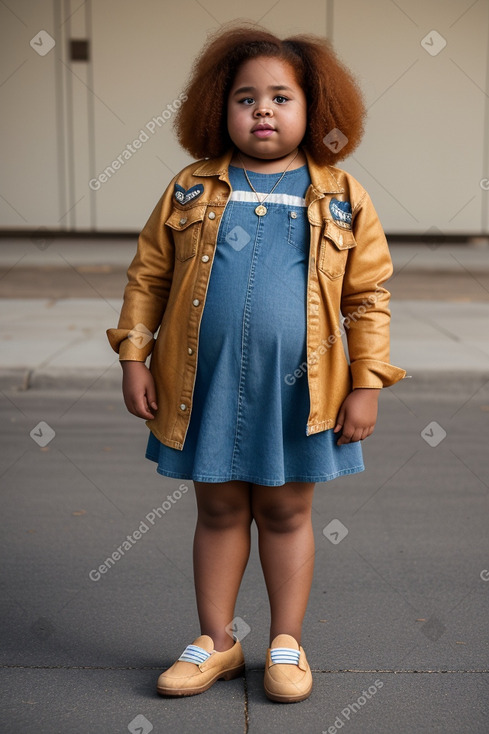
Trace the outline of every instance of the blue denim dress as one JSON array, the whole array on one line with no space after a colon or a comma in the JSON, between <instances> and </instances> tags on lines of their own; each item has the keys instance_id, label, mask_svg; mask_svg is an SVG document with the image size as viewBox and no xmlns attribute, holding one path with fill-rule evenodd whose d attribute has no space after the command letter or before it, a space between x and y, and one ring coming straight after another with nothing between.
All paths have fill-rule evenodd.
<instances>
[{"instance_id":1,"label":"blue denim dress","mask_svg":"<svg viewBox=\"0 0 489 734\"><path fill-rule=\"evenodd\" d=\"M306 425L310 406L306 364L306 305L309 233L305 195L310 182L307 165L289 172L265 202L268 212L262 217L256 216L257 199L247 182L242 169L229 166L232 193L223 214L200 328L197 372L191 417L183 451L165 446L150 432L145 458L158 462L157 471L162 475L205 482L245 481L270 486L278 486L291 481L316 482L362 471L364 467L360 442L337 446L338 435L332 429L306 436ZM262 200L280 175L248 172L251 182ZM292 377L302 364L301 378Z\"/></svg>"}]
</instances>

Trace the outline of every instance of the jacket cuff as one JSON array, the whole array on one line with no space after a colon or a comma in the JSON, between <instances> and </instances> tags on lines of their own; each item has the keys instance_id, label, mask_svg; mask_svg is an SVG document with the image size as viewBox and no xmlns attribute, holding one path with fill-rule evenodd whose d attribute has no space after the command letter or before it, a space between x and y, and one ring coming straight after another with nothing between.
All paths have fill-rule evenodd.
<instances>
[{"instance_id":1,"label":"jacket cuff","mask_svg":"<svg viewBox=\"0 0 489 734\"><path fill-rule=\"evenodd\" d=\"M363 388L381 388L390 386L398 382L406 376L406 371L400 368L385 362L375 360L361 359L350 364L350 368L352 380L352 389Z\"/></svg>"},{"instance_id":2,"label":"jacket cuff","mask_svg":"<svg viewBox=\"0 0 489 734\"><path fill-rule=\"evenodd\" d=\"M118 329L113 328L106 331L107 337L113 350L119 354L119 360L128 360L145 362L147 358L152 351L155 340L148 330L138 330L136 326L133 330L125 329Z\"/></svg>"}]
</instances>

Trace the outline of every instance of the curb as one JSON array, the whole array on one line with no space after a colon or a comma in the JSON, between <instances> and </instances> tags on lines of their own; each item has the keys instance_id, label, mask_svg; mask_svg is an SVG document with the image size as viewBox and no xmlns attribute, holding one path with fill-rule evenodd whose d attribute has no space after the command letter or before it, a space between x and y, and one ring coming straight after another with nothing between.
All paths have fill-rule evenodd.
<instances>
[{"instance_id":1,"label":"curb","mask_svg":"<svg viewBox=\"0 0 489 734\"><path fill-rule=\"evenodd\" d=\"M0 368L0 389L21 392L31 390L65 391L74 390L114 390L121 391L122 371L118 362L101 369L91 367L69 368L31 369L25 367L15 368ZM408 376L394 385L392 389L434 394L442 392L451 394L469 389L475 392L489 382L489 371L481 369L465 370L454 370L438 368L431 370L408 370Z\"/></svg>"},{"instance_id":2,"label":"curb","mask_svg":"<svg viewBox=\"0 0 489 734\"><path fill-rule=\"evenodd\" d=\"M122 378L122 370L118 362L105 368L100 369L89 367L85 367L72 369L68 368L35 369L23 368L0 368L0 389L18 392L27 391L32 389L60 391L75 390L121 390Z\"/></svg>"}]
</instances>

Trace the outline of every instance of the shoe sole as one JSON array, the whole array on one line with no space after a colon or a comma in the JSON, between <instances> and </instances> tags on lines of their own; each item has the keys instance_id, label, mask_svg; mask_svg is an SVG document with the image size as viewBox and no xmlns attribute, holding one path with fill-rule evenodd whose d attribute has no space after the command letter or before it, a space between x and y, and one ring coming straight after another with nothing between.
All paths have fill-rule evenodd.
<instances>
[{"instance_id":1,"label":"shoe sole","mask_svg":"<svg viewBox=\"0 0 489 734\"><path fill-rule=\"evenodd\" d=\"M231 680L243 675L245 670L245 664L217 673L212 679L202 686L194 688L186 688L174 689L157 686L157 694L168 697L179 697L196 695L204 692L210 688L217 680Z\"/></svg>"},{"instance_id":2,"label":"shoe sole","mask_svg":"<svg viewBox=\"0 0 489 734\"><path fill-rule=\"evenodd\" d=\"M283 695L270 692L266 687L264 687L265 693L267 697L272 701L282 703L293 703L300 702L306 699L310 696L312 689L312 685L307 692L295 696L283 694Z\"/></svg>"}]
</instances>

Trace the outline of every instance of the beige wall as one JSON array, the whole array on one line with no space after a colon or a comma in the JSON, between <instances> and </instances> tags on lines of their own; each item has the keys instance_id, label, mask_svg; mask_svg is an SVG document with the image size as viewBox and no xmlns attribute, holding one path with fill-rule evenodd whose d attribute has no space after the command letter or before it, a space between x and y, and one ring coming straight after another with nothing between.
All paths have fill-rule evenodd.
<instances>
[{"instance_id":1,"label":"beige wall","mask_svg":"<svg viewBox=\"0 0 489 734\"><path fill-rule=\"evenodd\" d=\"M0 192L0 225L2 229L47 227L56 229L108 231L140 230L173 174L191 160L177 145L171 132L171 109L180 93L195 54L210 31L227 21L242 17L261 23L281 35L305 31L330 37L342 59L358 74L370 113L364 142L352 157L339 164L358 178L370 192L388 233L489 234L489 0L377 0L295 1L167 0L86 0L8 0L0 5L1 49L2 60L0 76L2 185ZM143 130L148 138L105 183L89 185ZM91 63L68 61L68 38L90 38ZM447 45L433 56L420 43L425 36L433 52L442 36ZM46 50L48 38L39 38L43 29L55 40L55 46L42 57L36 50ZM169 118L149 131L153 118L163 113Z\"/></svg>"}]
</instances>

